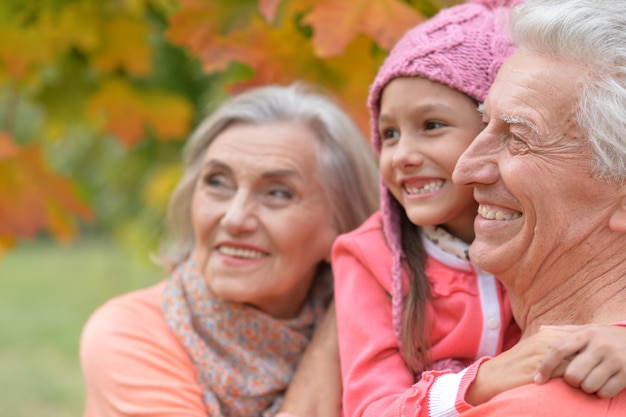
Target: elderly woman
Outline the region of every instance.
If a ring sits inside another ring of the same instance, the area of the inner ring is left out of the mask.
[[[366,142],[350,119],[326,97],[298,84],[288,87],[270,86],[253,89],[229,100],[201,123],[185,147],[185,174],[173,194],[170,206],[171,235],[162,257],[172,268],[170,278],[151,287],[117,297],[98,309],[88,321],[82,334],[80,356],[86,382],[86,416],[237,416],[274,415],[280,408],[282,397],[302,353],[331,299],[332,279],[329,263],[331,247],[337,235],[354,229],[377,208],[377,169]]]

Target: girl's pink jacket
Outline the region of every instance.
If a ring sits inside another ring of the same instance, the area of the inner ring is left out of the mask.
[[[391,253],[384,240],[381,228],[380,213],[376,213],[359,228],[338,238],[334,245],[332,254],[343,388],[343,413],[344,417],[367,416],[453,416],[457,414],[456,401],[462,375],[444,378],[430,377],[418,384],[404,362],[399,350],[392,323],[390,270],[392,265]],[[430,355],[433,362],[448,359],[457,359],[468,365],[481,357],[494,356],[518,342],[520,332],[513,320],[506,291],[493,276],[444,251],[424,237],[423,241],[428,254],[426,271],[430,281],[432,297],[427,306],[428,327],[431,343]],[[405,275],[403,289],[408,290],[408,280]]]

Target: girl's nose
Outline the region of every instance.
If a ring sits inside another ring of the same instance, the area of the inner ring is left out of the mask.
[[[416,141],[407,136],[403,136],[398,142],[394,151],[392,158],[392,164],[393,168],[401,170],[421,165],[424,160],[423,154],[422,154]]]

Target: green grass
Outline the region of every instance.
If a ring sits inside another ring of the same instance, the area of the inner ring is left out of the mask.
[[[78,359],[78,341],[82,327],[91,312],[106,300],[116,295],[154,283],[163,278],[164,272],[148,263],[136,260],[109,241],[80,241],[68,246],[42,242],[23,244],[0,257],[0,417],[24,417],[28,416],[65,417],[82,416],[84,400],[84,387]]]

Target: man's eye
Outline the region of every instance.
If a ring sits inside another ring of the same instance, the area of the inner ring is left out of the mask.
[[[510,151],[514,154],[519,155],[523,155],[529,152],[530,148],[526,140],[519,136],[512,134],[508,134],[508,144]]]

